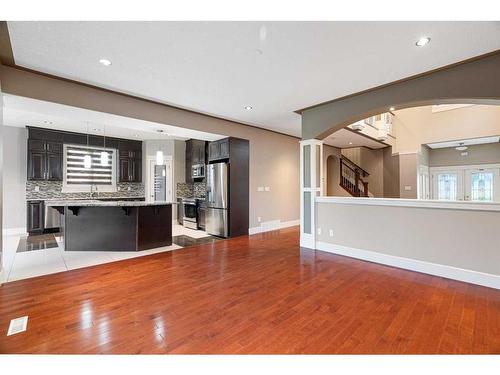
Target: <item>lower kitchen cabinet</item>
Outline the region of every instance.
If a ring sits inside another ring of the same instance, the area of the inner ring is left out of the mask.
[[[27,201],[27,231],[31,234],[42,233],[44,229],[44,201]]]
[[[197,225],[199,230],[205,230],[206,212],[206,207],[204,206],[198,206],[197,219]]]

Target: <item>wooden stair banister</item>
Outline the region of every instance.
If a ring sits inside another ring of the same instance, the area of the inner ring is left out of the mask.
[[[369,176],[369,173],[349,159],[341,155],[340,160],[340,186],[346,190],[350,195],[357,197],[368,197],[368,182],[362,179]]]

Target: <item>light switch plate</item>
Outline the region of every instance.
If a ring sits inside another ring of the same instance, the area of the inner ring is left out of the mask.
[[[411,191],[412,190],[412,186],[406,185],[404,187],[405,191]]]
[[[333,237],[333,229],[330,229],[329,232],[329,236],[332,237]]]
[[[261,186],[257,188],[257,191],[260,192],[264,191],[264,187]]]
[[[317,228],[317,234],[320,235],[321,235],[322,231],[321,228]]]
[[[35,186],[34,190],[35,192],[39,192],[40,190],[39,186]]]
[[[270,187],[268,186],[267,185],[264,189],[266,190],[264,191],[270,191]]]

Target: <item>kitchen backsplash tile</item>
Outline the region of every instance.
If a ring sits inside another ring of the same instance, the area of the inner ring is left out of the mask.
[[[190,197],[199,198],[205,198],[206,190],[206,186],[204,182],[196,182],[194,183],[177,183],[176,196],[179,198],[192,198]]]
[[[27,181],[26,186],[26,199],[59,199],[82,198],[87,198],[90,196],[90,192],[68,193],[62,193],[62,182],[54,181]],[[98,197],[111,198],[145,197],[144,184],[142,183],[117,183],[118,192],[99,192]],[[39,191],[35,191],[35,186],[39,186]]]

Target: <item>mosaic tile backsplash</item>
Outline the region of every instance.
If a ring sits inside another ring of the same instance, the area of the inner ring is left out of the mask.
[[[205,198],[206,192],[206,187],[205,182],[197,182],[193,183],[177,183],[176,197],[180,198]]]
[[[62,193],[62,182],[54,181],[26,181],[26,199],[61,199],[84,198],[90,198],[90,192],[86,192],[74,193],[76,192],[66,193]],[[99,192],[98,196],[102,198],[117,198],[140,197],[145,197],[144,184],[142,183],[117,183],[118,192]],[[39,186],[39,191],[35,191],[35,186]]]

